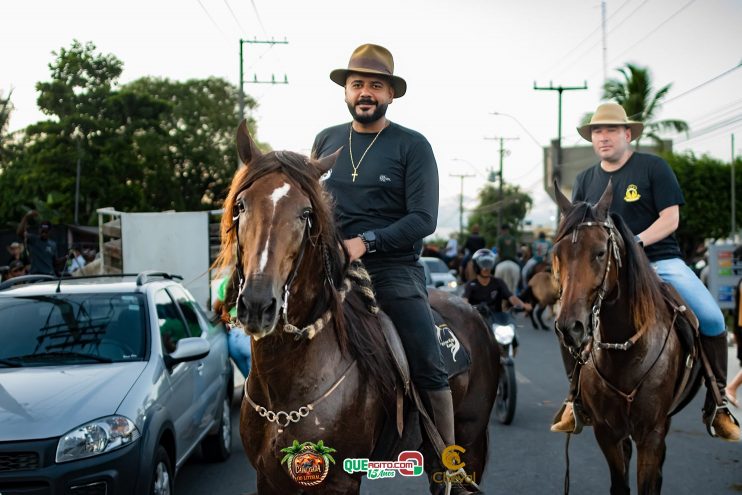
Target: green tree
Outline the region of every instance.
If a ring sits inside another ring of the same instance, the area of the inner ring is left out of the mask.
[[[128,84],[123,89],[141,95],[145,94],[169,103],[171,107],[160,123],[161,133],[148,136],[147,145],[140,148],[141,157],[147,164],[144,188],[147,202],[153,209],[195,210],[213,208],[225,195],[237,164],[234,140],[237,117],[237,107],[238,89],[224,79],[214,78],[181,82],[145,77]],[[246,107],[251,110],[257,106],[255,100],[246,96]],[[255,133],[256,124],[250,117],[248,123],[251,133]]]
[[[668,84],[655,91],[651,75],[648,68],[628,63],[623,67],[615,69],[621,74],[621,78],[609,79],[604,83],[602,99],[613,100],[622,106],[630,119],[644,123],[645,127],[642,137],[647,137],[653,140],[661,149],[663,144],[660,134],[670,131],[679,132],[687,132],[690,128],[685,121],[674,119],[655,120],[673,84]],[[589,123],[593,113],[588,113],[583,118],[583,124]],[[636,140],[637,148],[640,140]]]
[[[680,209],[680,224],[676,234],[684,258],[688,261],[692,260],[705,239],[716,239],[729,237],[731,227],[731,195],[730,186],[731,172],[729,163],[725,163],[707,156],[696,157],[692,152],[681,154],[667,154],[665,157],[676,175],[684,195],[685,203]],[[735,186],[737,191],[742,190],[742,160],[738,159],[735,162]],[[735,199],[737,213],[742,211],[742,198],[738,194]]]
[[[13,106],[10,100],[12,94],[12,90],[9,92],[7,97],[3,98],[1,91],[0,94],[0,164],[6,159],[7,159],[10,152],[9,149],[9,135],[8,130],[11,114],[13,110]]]
[[[96,208],[112,206],[121,211],[143,211],[211,209],[223,195],[237,164],[233,141],[237,120],[237,89],[222,79],[193,80],[182,83],[158,79],[144,78],[119,88],[118,81],[124,64],[114,56],[97,53],[94,44],[74,41],[70,48],[61,48],[50,67],[51,79],[37,84],[39,92],[38,105],[50,118],[32,125],[23,131],[19,146],[21,152],[14,153],[11,159],[0,161],[0,218],[18,219],[29,205],[43,203],[47,211],[57,212],[51,220],[71,223],[74,215],[77,160],[81,163],[79,222],[90,224],[96,222]],[[248,97],[248,109],[257,105]],[[255,124],[251,122],[251,132],[255,132]]]
[[[520,190],[519,186],[505,183],[503,187],[503,202],[499,201],[499,188],[488,182],[479,193],[479,204],[468,217],[468,223],[469,227],[476,224],[480,226],[480,233],[485,239],[488,245],[494,244],[499,233],[497,227],[498,210],[502,207],[502,222],[510,226],[512,234],[517,237],[522,222],[532,205],[533,201],[530,195]]]

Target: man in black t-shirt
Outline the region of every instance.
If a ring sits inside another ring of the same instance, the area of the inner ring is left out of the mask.
[[[30,210],[21,220],[16,233],[23,238],[30,255],[30,274],[42,274],[56,276],[56,272],[55,265],[57,260],[58,252],[57,245],[55,241],[49,238],[52,223],[47,220],[42,221],[40,225],[38,234],[34,234],[27,231],[27,223],[29,218],[38,216],[38,212],[34,210]]]
[[[393,74],[393,56],[386,48],[366,43],[357,48],[351,56],[347,69],[338,69],[331,72],[330,79],[345,89],[345,101],[354,120],[321,131],[314,140],[312,157],[324,157],[342,148],[333,167],[325,176],[325,186],[333,194],[336,204],[335,213],[351,261],[361,258],[371,277],[379,305],[395,324],[410,364],[411,376],[445,444],[455,445],[452,397],[428,301],[423,267],[417,263],[423,238],[435,231],[437,219],[438,199],[438,169],[432,149],[426,138],[419,133],[388,120],[385,115],[389,104],[406,93],[406,81]]]
[[[726,440],[738,441],[740,437],[739,425],[728,409],[725,394],[727,367],[727,348],[725,320],[713,297],[691,269],[684,262],[674,233],[679,223],[679,208],[685,202],[677,179],[667,163],[659,157],[633,151],[630,143],[641,135],[643,123],[629,121],[623,108],[615,103],[606,103],[599,106],[588,125],[577,128],[580,135],[591,143],[601,161],[579,174],[573,188],[573,200],[596,204],[610,180],[614,193],[610,211],[620,215],[635,235],[635,242],[644,247],[645,253],[660,278],[674,287],[698,318],[702,346],[709,360],[722,400],[718,405],[709,386],[704,409],[704,420],[718,436]],[[575,428],[571,405],[568,400],[564,412],[552,427],[552,431],[571,431]],[[564,364],[572,371],[571,363]]]

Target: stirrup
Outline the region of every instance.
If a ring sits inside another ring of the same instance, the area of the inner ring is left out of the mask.
[[[555,416],[552,422],[551,431],[556,432],[578,434],[582,431],[584,424],[581,418],[581,414],[577,414],[577,408],[574,402],[565,401]],[[568,405],[572,407],[572,412],[571,417],[572,423],[565,424],[565,426],[572,426],[571,431],[567,429],[556,429],[553,427],[562,422],[562,418]]]
[[[462,466],[456,471],[446,470],[444,474],[445,482],[445,495],[450,495],[453,486],[452,479],[461,480],[456,482],[456,483],[466,490],[466,486],[470,486],[478,492],[474,493],[483,493],[474,481],[465,471]]]
[[[714,405],[714,408],[710,414],[704,414],[703,418],[707,431],[709,435],[715,438],[720,438],[727,440],[727,439],[719,436],[716,431],[713,425],[714,422],[719,413],[726,414],[731,420],[739,429],[740,425],[735,416],[730,412],[726,402],[720,406]],[[736,441],[734,440],[728,440],[729,441]]]

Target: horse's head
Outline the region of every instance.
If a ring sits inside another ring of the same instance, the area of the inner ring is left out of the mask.
[[[245,166],[235,175],[225,205],[225,213],[222,223],[223,246],[221,254],[234,260],[239,286],[236,302],[237,318],[249,335],[260,338],[270,334],[275,329],[281,310],[287,311],[287,301],[290,288],[300,268],[304,254],[315,245],[321,234],[316,223],[331,214],[321,198],[320,176],[333,166],[336,155],[320,160],[311,160],[299,154],[281,151],[263,154],[258,150],[243,120],[237,131],[237,148],[240,159]],[[315,259],[310,262],[322,267],[322,262]]]
[[[609,208],[613,195],[610,181],[598,203],[593,206],[583,202],[572,204],[563,194],[555,182],[555,194],[562,216],[552,254],[553,272],[559,286],[561,295],[561,309],[556,321],[557,331],[565,346],[579,351],[590,341],[603,298],[615,288],[624,243],[609,213]]]

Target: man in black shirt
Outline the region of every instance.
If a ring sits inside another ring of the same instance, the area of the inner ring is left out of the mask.
[[[495,257],[491,250],[484,249],[480,249],[472,256],[473,267],[476,274],[476,278],[466,284],[464,291],[463,298],[474,306],[484,303],[494,312],[503,312],[503,304],[506,300],[515,307],[522,308],[529,312],[532,308],[531,305],[524,302],[512,293],[505,282],[501,279],[494,276],[492,272],[495,265]]]
[[[334,166],[325,177],[325,185],[335,198],[338,224],[346,239],[345,244],[352,261],[361,257],[371,277],[379,304],[394,323],[399,333],[409,361],[412,380],[418,388],[445,444],[455,445],[452,398],[428,302],[423,268],[417,262],[424,238],[436,229],[438,202],[438,171],[432,149],[424,135],[388,120],[385,115],[388,105],[406,93],[406,82],[393,74],[393,57],[387,49],[377,45],[366,44],[357,48],[351,56],[347,69],[331,71],[330,80],[345,88],[345,101],[352,116],[352,122],[328,128],[318,134],[313,144],[312,157],[324,157],[343,147]]]
[[[635,241],[644,247],[645,253],[660,278],[674,287],[698,318],[702,346],[709,359],[717,385],[722,397],[722,403],[716,404],[709,386],[704,409],[704,420],[718,436],[726,440],[738,441],[740,437],[739,425],[728,409],[725,394],[727,367],[727,347],[725,321],[719,307],[705,286],[684,262],[674,233],[679,224],[679,208],[684,202],[682,191],[674,174],[667,163],[659,157],[633,151],[630,143],[641,135],[643,123],[629,121],[623,108],[615,103],[606,103],[599,106],[588,125],[577,128],[580,135],[591,143],[601,162],[578,174],[573,190],[573,201],[585,201],[596,205],[610,180],[615,191],[609,211],[620,215],[635,235]],[[575,424],[569,403],[559,421],[551,427],[553,431],[572,431]]]
[[[47,220],[42,221],[40,225],[38,234],[34,234],[27,231],[27,224],[29,217],[38,217],[38,212],[34,210],[30,210],[21,220],[18,227],[17,232],[19,236],[23,237],[30,255],[30,274],[44,274],[56,276],[55,264],[57,260],[58,252],[57,245],[55,241],[49,238],[52,223]]]

